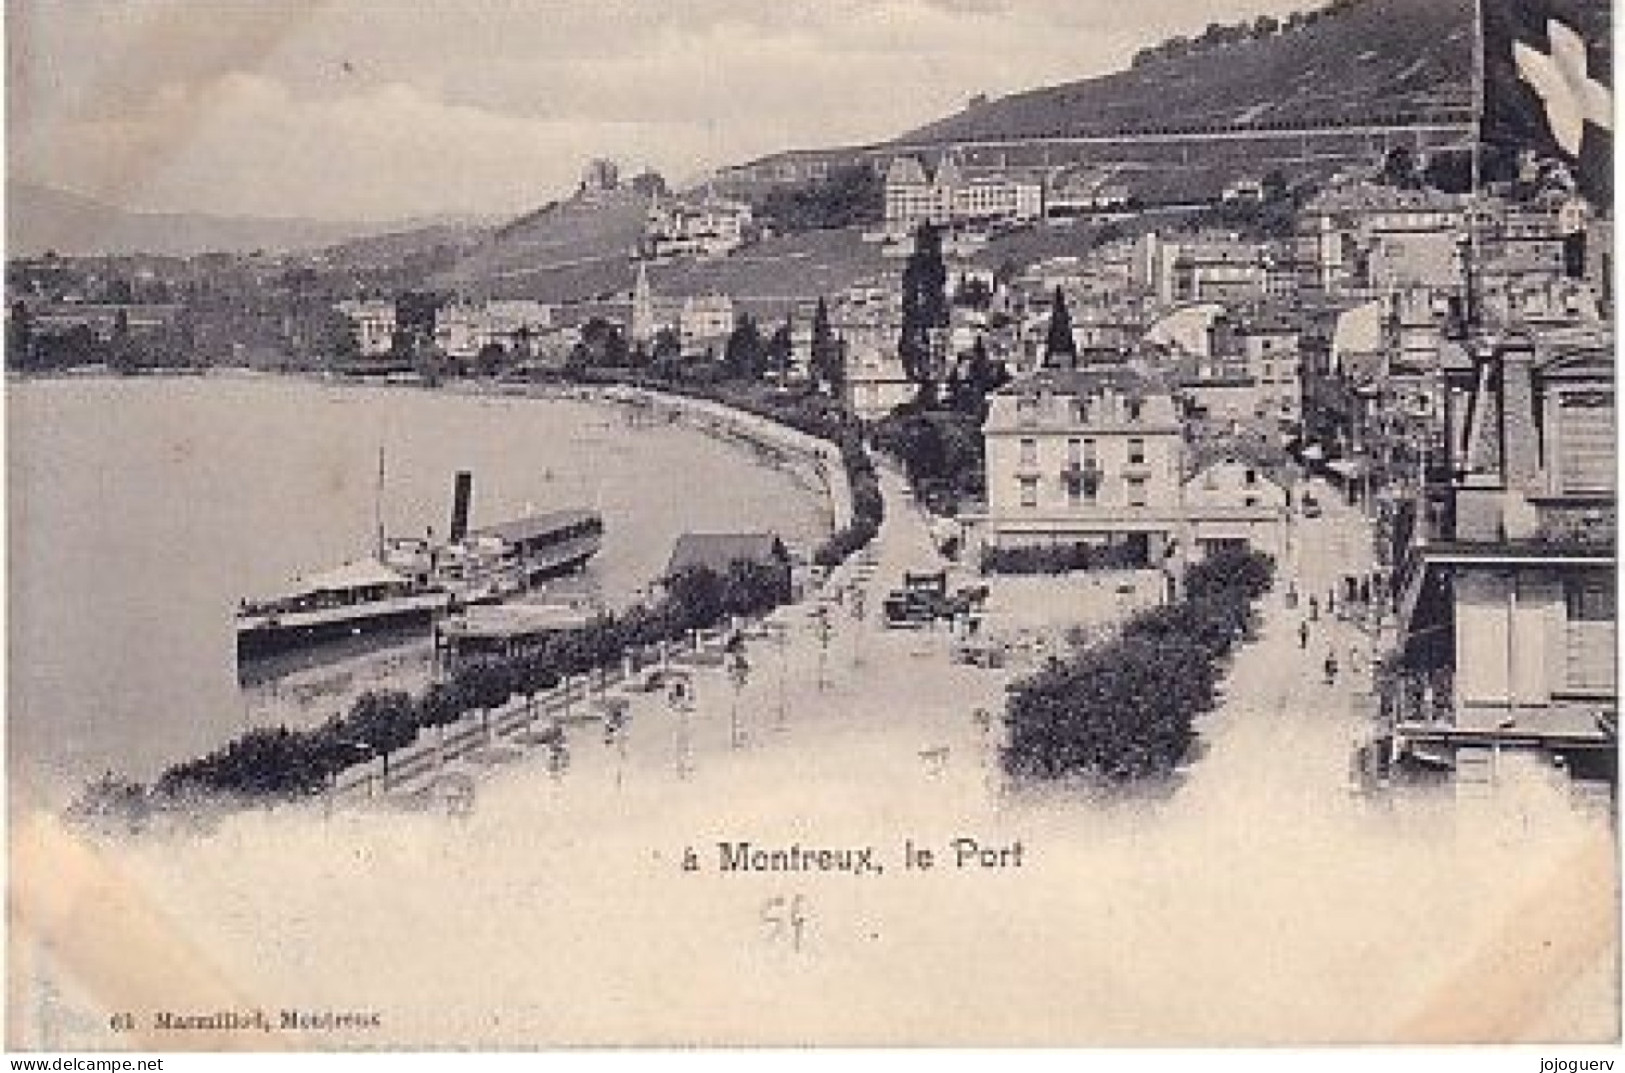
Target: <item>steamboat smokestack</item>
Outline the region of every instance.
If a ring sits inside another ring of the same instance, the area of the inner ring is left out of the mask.
[[[470,471],[457,471],[455,478],[454,495],[449,538],[452,543],[460,541],[467,535],[472,489],[472,475]]]

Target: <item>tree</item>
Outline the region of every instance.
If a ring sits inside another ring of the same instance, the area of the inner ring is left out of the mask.
[[[32,362],[34,334],[33,317],[25,302],[19,299],[11,303],[6,339],[6,363],[9,368],[18,369],[28,368]]]
[[[589,368],[614,367],[625,367],[628,355],[627,345],[619,326],[600,316],[593,316],[580,328],[578,342],[572,349],[566,363],[567,370],[578,373]]]
[[[782,377],[790,372],[793,350],[792,327],[787,321],[776,329],[768,341],[764,352],[765,366],[768,371]]]
[[[1400,188],[1414,188],[1419,185],[1417,160],[1414,153],[1406,146],[1400,145],[1390,148],[1384,159],[1382,170],[1382,180],[1387,185]]]
[[[395,339],[400,343],[394,345],[405,352],[403,356],[410,356],[419,348],[427,346],[433,341],[436,316],[440,308],[446,304],[446,295],[425,291],[404,291],[396,298],[396,328]]]
[[[727,372],[732,378],[753,380],[760,378],[765,362],[765,347],[755,320],[749,313],[742,313],[737,318],[735,328],[726,342],[723,361]]]
[[[790,578],[788,570],[749,560],[733,560],[729,565],[723,580],[721,597],[723,610],[730,615],[751,615],[766,612],[788,601],[790,594]]]
[[[1053,366],[1059,365],[1064,357],[1067,366],[1075,367],[1078,357],[1070,313],[1062,290],[1058,285],[1053,293],[1051,313],[1045,344],[1046,364]]]
[[[382,758],[382,780],[387,786],[389,757],[395,751],[408,745],[416,738],[418,730],[415,707],[408,693],[397,690],[376,691],[368,690],[357,697],[341,727],[343,733],[369,747]]]
[[[831,397],[840,398],[844,384],[844,363],[840,342],[832,331],[827,305],[825,298],[820,295],[813,318],[810,362],[814,382],[825,385]]]
[[[986,416],[988,395],[1008,383],[1011,377],[1003,362],[993,360],[988,353],[984,339],[978,335],[965,362],[961,378],[960,394],[954,405],[955,409],[981,420]]]
[[[1427,186],[1445,193],[1458,194],[1470,192],[1473,185],[1473,163],[1471,150],[1434,150],[1427,155],[1422,171],[1422,180]]]
[[[466,663],[453,678],[454,687],[462,697],[466,705],[480,712],[482,730],[489,732],[488,718],[490,711],[506,703],[516,690],[515,674],[506,662],[491,657]]]
[[[475,368],[477,375],[484,377],[494,377],[500,372],[508,357],[506,349],[499,342],[491,341],[483,345],[478,352],[475,359]]]
[[[1285,201],[1290,195],[1290,186],[1286,175],[1278,168],[1272,168],[1263,177],[1261,183],[1263,200],[1267,202],[1278,202]]]
[[[949,308],[946,295],[946,269],[943,258],[940,231],[929,223],[922,223],[916,233],[914,249],[905,266],[902,283],[902,327],[898,348],[905,375],[919,387],[919,401],[927,408],[936,402],[936,384],[942,374],[942,349],[949,320]]]
[[[987,282],[979,278],[972,278],[965,281],[955,295],[955,304],[977,310],[987,310],[992,299],[992,291]]]
[[[135,373],[140,367],[141,363],[136,344],[133,338],[127,309],[120,308],[116,313],[110,340],[108,355],[108,362],[114,370],[122,374]]]
[[[1063,662],[1055,662],[1039,674],[1018,684],[1007,709],[1008,743],[1001,754],[1006,769],[1017,776],[1045,778],[1080,776],[1117,784],[1169,774],[1186,758],[1195,739],[1194,716],[1213,707],[1217,675],[1211,658],[1200,646],[1179,638],[1124,637]]]
[[[658,330],[653,338],[651,366],[653,374],[665,380],[675,380],[681,371],[682,359],[682,347],[680,338],[676,330],[668,326]]]
[[[798,186],[775,188],[766,194],[760,205],[760,217],[770,221],[777,230],[791,233],[818,229],[845,228],[875,223],[883,218],[884,194],[881,177],[873,167],[858,164],[837,169],[826,178]]]
[[[679,572],[666,579],[668,605],[676,622],[685,630],[708,627],[721,619],[724,606],[724,583],[716,572],[704,567],[695,566]]]

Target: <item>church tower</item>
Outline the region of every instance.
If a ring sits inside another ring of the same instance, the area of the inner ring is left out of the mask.
[[[640,344],[646,347],[652,344],[656,332],[655,315],[652,292],[647,276],[646,266],[640,262],[637,271],[637,276],[633,292],[630,325],[630,341],[635,346]]]

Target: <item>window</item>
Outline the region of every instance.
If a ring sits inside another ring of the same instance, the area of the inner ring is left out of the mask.
[[[1020,503],[1023,508],[1035,508],[1038,504],[1038,479],[1034,477],[1021,477],[1020,482]]]
[[[1145,453],[1145,441],[1141,438],[1129,438],[1127,452],[1127,462],[1132,465],[1142,465],[1146,462]]]
[[[1082,463],[1085,468],[1095,468],[1097,464],[1097,442],[1091,438],[1087,438],[1082,441]]]
[[[1245,470],[1244,477],[1244,482],[1247,486],[1252,487],[1258,483],[1256,470],[1250,467]]]
[[[1617,688],[1615,669],[1616,605],[1612,579],[1606,576],[1565,578],[1566,632],[1566,678],[1569,689],[1585,692],[1612,692]]]
[[[1067,455],[1069,463],[1074,466],[1082,465],[1082,440],[1075,438],[1069,438],[1067,442]]]
[[[1037,418],[1037,400],[1030,396],[1023,396],[1018,398],[1016,407],[1018,423],[1029,426],[1035,423]]]
[[[1614,622],[1616,618],[1615,593],[1612,586],[1600,579],[1572,578],[1565,581],[1565,595],[1566,615],[1568,622]]]
[[[1019,463],[1024,466],[1032,466],[1037,464],[1038,458],[1038,445],[1036,439],[1030,438],[1022,438],[1019,445]]]
[[[1130,477],[1125,480],[1128,505],[1132,507],[1143,507],[1147,505],[1146,480],[1142,477]]]
[[[1127,407],[1128,419],[1131,421],[1138,421],[1141,419],[1143,407],[1143,400],[1136,398],[1131,398],[1127,400]]]
[[[1577,391],[1563,393],[1559,401],[1559,475],[1563,492],[1569,493],[1606,492],[1612,490],[1615,460],[1613,427],[1615,406],[1612,393],[1604,391]]]

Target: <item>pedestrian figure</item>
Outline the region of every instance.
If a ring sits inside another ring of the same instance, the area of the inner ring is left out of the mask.
[[[1334,615],[1336,610],[1336,596],[1335,587],[1329,591],[1326,606],[1328,615]]]
[[[1299,631],[1300,649],[1307,649],[1310,636],[1310,627],[1308,621],[1306,620],[1300,623]]]
[[[1372,599],[1372,590],[1369,578],[1362,578],[1359,583],[1359,598],[1361,603],[1369,605]]]
[[[1324,664],[1324,671],[1326,684],[1331,685],[1335,683],[1338,670],[1338,663],[1334,651],[1328,649]]]
[[[1309,602],[1310,612],[1310,621],[1318,620],[1319,606],[1318,597],[1312,595]]]

